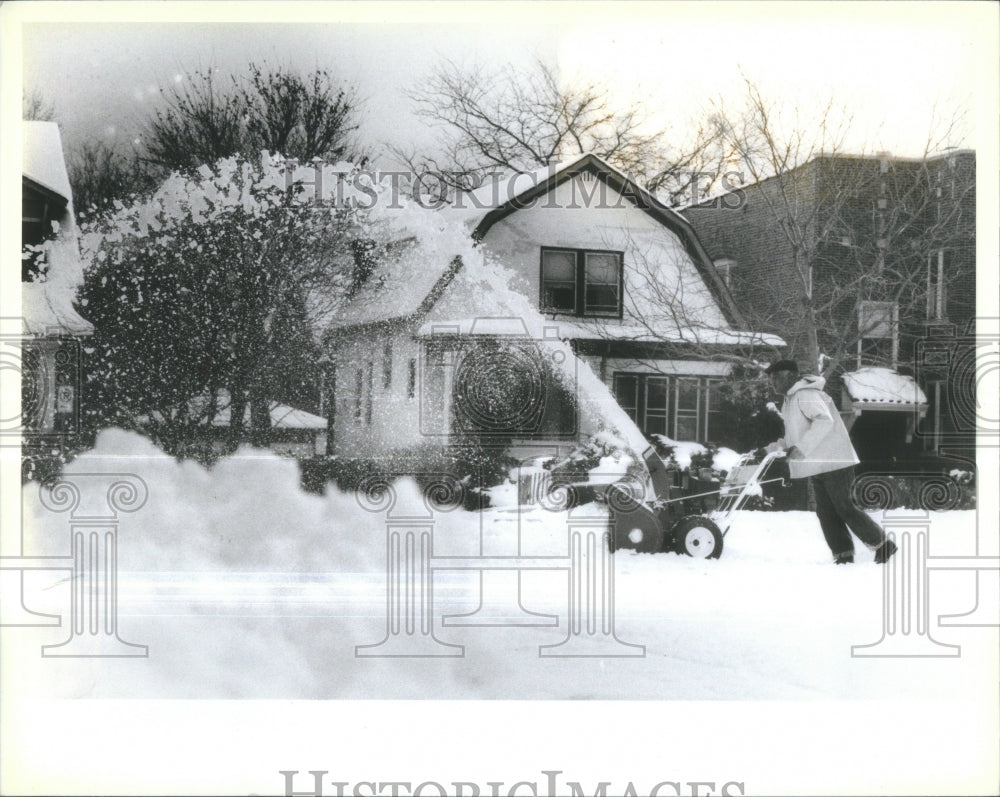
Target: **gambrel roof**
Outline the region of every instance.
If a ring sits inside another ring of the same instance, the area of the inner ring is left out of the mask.
[[[539,197],[552,191],[558,186],[584,173],[591,174],[604,183],[618,195],[631,201],[640,209],[678,236],[702,277],[730,324],[738,328],[746,325],[728,289],[716,270],[690,223],[683,216],[666,205],[619,170],[592,153],[585,153],[572,160],[510,178],[502,182],[499,203],[480,215],[475,225],[473,236],[476,240],[482,240],[492,226],[504,218],[536,201]],[[489,204],[497,192],[489,185],[472,192],[468,202],[478,201],[479,205]]]
[[[532,171],[506,175],[475,190],[457,195],[450,206],[439,211],[443,223],[464,227],[473,241],[480,242],[495,224],[535,202],[564,183],[584,174],[593,177],[644,212],[676,236],[733,333],[724,337],[726,343],[765,342],[774,345],[785,345],[781,340],[768,335],[766,341],[753,333],[735,332],[746,325],[730,294],[689,222],[619,170],[593,154],[583,154],[571,160]],[[422,316],[431,309],[462,267],[461,259],[441,249],[440,241],[413,241],[397,257],[385,258],[379,274],[373,274],[345,306],[334,326],[341,330],[363,326],[391,323]],[[623,329],[622,333],[635,337],[635,330]]]

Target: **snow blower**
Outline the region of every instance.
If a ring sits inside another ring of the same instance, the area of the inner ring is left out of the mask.
[[[761,496],[763,484],[783,482],[783,478],[764,479],[767,470],[776,459],[784,456],[784,452],[768,453],[758,460],[756,452],[743,454],[717,490],[694,494],[685,494],[674,484],[671,474],[653,448],[649,446],[643,454],[655,498],[651,501],[645,499],[645,490],[636,483],[621,481],[612,485],[607,494],[607,502],[613,518],[613,527],[609,539],[610,550],[627,549],[648,553],[674,552],[698,558],[718,558],[722,552],[724,539],[732,523],[734,513],[744,507],[752,497]],[[719,495],[718,506],[707,514],[684,514],[685,502],[710,495]]]

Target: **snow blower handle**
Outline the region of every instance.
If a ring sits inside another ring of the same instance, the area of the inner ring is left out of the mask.
[[[772,443],[767,446],[758,448],[752,452],[754,458],[761,459],[770,454],[774,454],[774,458],[784,457],[788,454],[792,447],[787,449],[778,446],[776,442]]]

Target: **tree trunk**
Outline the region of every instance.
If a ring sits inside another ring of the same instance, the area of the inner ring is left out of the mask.
[[[268,399],[257,391],[252,390],[250,400],[250,409],[251,413],[250,424],[250,438],[252,445],[259,447],[266,447],[270,445],[271,439],[271,425]]]
[[[245,440],[244,429],[244,419],[246,408],[246,397],[245,392],[240,386],[230,385],[230,410],[229,443],[230,450],[234,450]]]

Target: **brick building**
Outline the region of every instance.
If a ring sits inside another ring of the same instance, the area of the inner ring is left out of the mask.
[[[801,368],[825,373],[863,458],[904,458],[932,450],[967,455],[975,449],[975,383],[972,370],[961,366],[975,349],[975,151],[955,150],[920,160],[884,156],[819,156],[794,169],[683,210],[752,327],[782,336]]]

